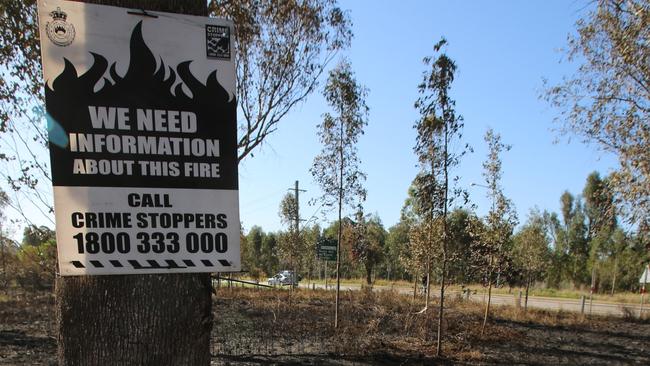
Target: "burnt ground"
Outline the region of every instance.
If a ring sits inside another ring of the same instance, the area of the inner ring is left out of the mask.
[[[578,324],[549,326],[528,321],[498,320],[499,324],[521,332],[523,337],[504,343],[496,342],[482,349],[488,363],[498,364],[507,363],[520,363],[532,365],[548,365],[552,364],[575,365],[650,365],[650,323],[620,320],[608,320],[600,318]]]
[[[0,365],[56,365],[56,340],[54,332],[54,298],[48,294],[19,294],[13,293],[4,298],[0,297]]]
[[[558,364],[569,365],[650,365],[650,321],[641,321],[630,318],[600,318],[584,319],[572,314],[546,311],[532,311],[526,314],[509,307],[496,308],[491,322],[484,334],[480,334],[481,310],[480,305],[450,300],[445,327],[444,358],[435,358],[436,312],[431,310],[424,314],[416,314],[423,304],[397,294],[345,293],[341,310],[341,327],[337,333],[331,327],[332,295],[324,292],[299,291],[292,295],[287,291],[263,291],[232,289],[219,291],[214,301],[215,323],[212,346],[213,365],[352,365],[513,364],[540,365]],[[56,345],[52,296],[48,294],[16,294],[0,298],[0,365],[56,365]]]

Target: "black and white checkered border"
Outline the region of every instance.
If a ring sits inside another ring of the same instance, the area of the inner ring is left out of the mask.
[[[164,264],[161,264],[162,260],[151,260],[142,261],[134,260],[108,260],[104,261],[94,260],[90,260],[85,263],[81,261],[72,261],[70,262],[74,267],[79,269],[86,268],[105,268],[109,267],[118,268],[123,268],[129,266],[136,270],[159,269],[177,269],[190,268],[199,266],[206,267],[217,267],[216,261],[221,267],[230,267],[232,264],[228,260],[222,259],[214,261],[209,259],[195,260],[186,259],[182,260],[174,260],[170,259],[164,260]]]

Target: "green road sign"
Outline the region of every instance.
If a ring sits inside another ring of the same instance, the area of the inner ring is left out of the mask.
[[[316,247],[317,251],[317,258],[321,260],[336,261],[337,253],[337,244],[336,240],[327,238],[322,238],[318,240]]]

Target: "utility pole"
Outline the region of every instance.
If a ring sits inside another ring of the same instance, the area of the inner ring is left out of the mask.
[[[296,179],[295,184],[293,189],[289,189],[294,191],[294,193],[296,204],[296,213],[295,222],[296,232],[299,233],[299,224],[301,220],[300,218],[299,193],[301,192],[305,192],[307,191],[303,189],[299,189],[299,181],[297,180]]]
[[[295,243],[297,244],[300,239],[300,213],[299,196],[300,192],[307,192],[299,188],[299,181],[296,179],[295,184],[293,189],[289,188],[289,190],[293,190],[296,204],[295,223],[294,221],[295,229]],[[296,281],[295,282],[297,286],[297,274],[295,266],[295,263],[293,263],[293,277],[292,281]],[[292,289],[294,287],[292,283]]]

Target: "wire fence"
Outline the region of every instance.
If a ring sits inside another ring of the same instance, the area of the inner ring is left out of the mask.
[[[211,351],[213,358],[213,365],[244,365],[293,363],[302,359],[322,359],[339,352],[340,348],[333,338],[334,333],[331,326],[323,326],[323,321],[314,321],[315,314],[310,312],[305,304],[292,302],[290,290],[275,292],[280,294],[274,298],[257,301],[254,296],[239,298],[241,287],[255,286],[261,296],[271,286],[257,284],[239,280],[233,281],[226,280],[217,291],[217,296],[213,307],[214,321],[211,338]],[[313,301],[310,306],[330,306],[330,304]],[[247,288],[246,293],[250,296],[251,289]]]

